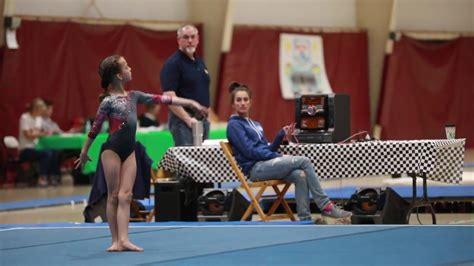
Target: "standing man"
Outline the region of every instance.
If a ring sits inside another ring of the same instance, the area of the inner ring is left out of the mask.
[[[174,96],[191,99],[208,108],[210,105],[210,95],[209,91],[210,79],[207,68],[202,59],[196,56],[195,52],[199,42],[199,37],[197,28],[193,25],[188,24],[180,27],[177,31],[177,41],[179,49],[168,58],[164,65],[160,75],[161,85],[165,95]],[[176,146],[189,146],[193,145],[192,129],[192,124],[198,121],[202,121],[203,125],[203,138],[208,139],[210,124],[207,118],[199,115],[196,111],[186,107],[178,106],[169,106],[170,111],[168,124]]]

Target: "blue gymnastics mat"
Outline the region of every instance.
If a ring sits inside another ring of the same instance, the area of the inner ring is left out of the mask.
[[[28,200],[10,202],[0,203],[0,211],[7,211],[33,208],[46,207],[62,205],[71,204],[71,202],[78,203],[82,203],[88,199],[88,195],[75,195],[73,196],[66,196],[53,198]]]
[[[111,241],[108,229],[106,225],[84,226],[79,224],[71,226],[45,226],[8,228],[0,229],[0,260],[2,265],[474,265],[474,259],[474,231],[472,226],[389,226],[323,225],[257,225],[183,226],[171,224],[167,226],[130,226],[130,240],[146,249],[141,253],[126,252],[116,253],[105,252]]]

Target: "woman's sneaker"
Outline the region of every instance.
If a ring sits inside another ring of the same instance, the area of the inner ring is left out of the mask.
[[[337,207],[334,204],[333,206],[329,211],[327,210],[323,210],[321,213],[322,216],[325,216],[337,219],[346,218],[348,218],[352,216],[352,212],[346,211]]]

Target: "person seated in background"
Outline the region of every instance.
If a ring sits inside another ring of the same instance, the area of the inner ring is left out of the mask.
[[[69,130],[65,131],[62,130],[55,121],[52,120],[53,110],[54,112],[53,102],[44,98],[43,100],[46,106],[46,109],[43,115],[42,130],[48,135],[53,135],[67,133],[78,133],[84,131],[84,122],[83,118],[79,118],[78,121],[72,121],[75,122]],[[73,173],[73,166],[74,160],[78,157],[76,155],[80,153],[80,149],[62,149],[57,151],[60,170],[64,173],[64,171],[71,173],[73,176],[77,173]],[[58,185],[61,184],[61,178],[51,178],[50,183],[54,185]]]
[[[84,132],[84,118],[80,117],[76,117],[72,120],[71,125],[71,127],[66,131],[64,131],[60,128],[56,122],[52,120],[52,117],[54,110],[53,102],[49,100],[45,99],[43,99],[46,105],[46,111],[44,112],[43,119],[43,130],[50,135],[54,134],[71,133],[80,133]]]
[[[52,117],[54,107],[53,106],[53,102],[49,100],[43,99],[44,102],[46,106],[46,108],[42,116],[43,118],[42,126],[42,130],[48,135],[59,134],[63,133],[63,131],[58,125],[55,121],[53,121],[51,117]]]
[[[317,206],[321,211],[321,215],[336,218],[348,218],[353,214],[339,208],[328,198],[320,184],[320,179],[316,174],[314,166],[308,157],[302,156],[281,155],[277,151],[282,142],[285,134],[291,134],[291,127],[287,126],[279,131],[274,141],[270,145],[266,138],[262,127],[260,123],[249,118],[249,114],[252,101],[251,92],[249,88],[245,85],[234,82],[229,85],[231,103],[234,113],[229,120],[227,128],[227,137],[232,148],[236,160],[246,175],[254,182],[279,179],[295,184],[295,197],[297,208],[297,213],[300,220],[311,220],[309,191],[312,197]]]
[[[57,185],[60,179],[60,175],[58,153],[52,150],[36,150],[35,147],[38,141],[38,137],[45,136],[48,134],[43,130],[42,131],[43,116],[46,111],[46,105],[43,100],[39,98],[34,98],[28,108],[28,111],[22,114],[19,123],[20,123],[19,132],[19,152],[20,160],[25,161],[39,161],[39,175],[37,183],[39,187],[44,187],[48,185],[48,178],[52,184]]]
[[[159,105],[151,103],[145,105],[146,111],[138,117],[139,125],[141,127],[159,127],[160,125],[160,121],[159,121],[157,116],[160,110],[160,105]]]

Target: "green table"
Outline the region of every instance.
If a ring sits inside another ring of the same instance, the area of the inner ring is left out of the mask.
[[[169,148],[174,146],[174,142],[170,132],[166,130],[167,131],[160,131],[138,132],[136,134],[136,140],[142,143],[146,147],[146,151],[148,155],[154,162],[153,166],[155,170],[159,162],[167,150]],[[40,138],[36,148],[40,150],[45,149],[63,150],[68,149],[75,149],[80,150],[86,140],[87,136],[86,134],[62,134],[60,135],[54,135]],[[102,133],[97,136],[90,148],[88,153],[92,160],[92,161],[86,163],[83,170],[83,174],[89,174],[95,172],[97,166],[101,145],[106,141],[108,134]],[[212,130],[211,129],[209,139],[226,139],[226,129],[225,128]]]

